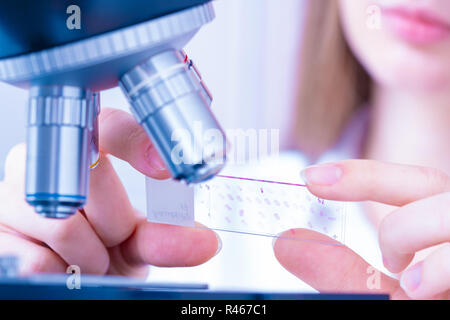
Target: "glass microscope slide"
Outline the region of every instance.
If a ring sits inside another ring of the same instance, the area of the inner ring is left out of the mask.
[[[207,182],[193,186],[187,186],[178,182],[168,180],[158,181],[147,178],[147,215],[148,221],[188,226],[195,226],[195,221],[213,230],[234,232],[253,235],[276,237],[284,231],[299,228],[309,229],[327,235],[330,239],[329,244],[337,245],[335,241],[345,244],[346,203],[320,199],[311,194],[304,185],[270,180],[262,180],[245,177],[228,176],[220,175]],[[289,233],[284,233],[284,237],[288,237]]]

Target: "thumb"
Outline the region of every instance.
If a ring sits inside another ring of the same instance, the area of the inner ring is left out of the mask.
[[[387,294],[397,298],[406,298],[399,286],[398,281],[382,273],[371,266],[352,250],[333,239],[319,233],[305,229],[292,229],[281,234],[274,244],[274,252],[277,259],[284,268],[320,292],[374,294]]]

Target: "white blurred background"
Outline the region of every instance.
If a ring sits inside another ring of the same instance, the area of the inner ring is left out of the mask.
[[[187,46],[186,51],[196,64],[214,97],[213,110],[224,129],[241,128],[256,128],[279,129],[282,144],[287,139],[290,116],[295,97],[296,77],[304,0],[216,0],[214,4],[217,17],[213,22],[203,27],[198,34]],[[270,238],[222,233],[223,248],[220,254],[202,266],[187,269],[179,268],[152,268],[149,280],[209,283],[213,287],[238,289],[279,290],[312,291],[309,287],[283,269],[276,261],[272,251]],[[25,109],[27,92],[4,84],[0,84],[0,167],[2,171],[6,153],[13,145],[25,140]],[[142,211],[146,210],[144,177],[135,171],[127,164],[115,159],[114,164],[122,179],[134,205]],[[102,106],[118,108],[128,110],[127,102],[118,88],[102,92]],[[0,179],[4,172],[0,171]]]

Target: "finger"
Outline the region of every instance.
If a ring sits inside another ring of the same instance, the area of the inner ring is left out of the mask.
[[[115,109],[104,108],[99,116],[99,134],[100,148],[102,152],[111,154],[121,159],[130,163],[133,167],[147,176],[159,179],[165,179],[171,177],[157,151],[150,141],[145,131],[134,119],[131,115],[123,111]]]
[[[450,290],[450,243],[447,243],[435,251],[432,252],[424,261],[420,262],[409,269],[402,274],[400,282],[402,287],[409,297],[416,299],[422,299],[433,298]]]
[[[109,255],[110,253],[111,261],[110,266],[107,272],[108,275],[115,275],[131,277],[146,279],[149,273],[150,268],[149,268],[148,264],[141,264],[129,263],[124,256],[122,251],[122,247],[120,245],[108,249]]]
[[[370,200],[387,204],[401,206],[414,201],[448,191],[450,191],[450,178],[444,173],[435,169],[415,166],[392,164],[369,160],[349,160],[340,162],[310,167],[303,171],[302,175],[310,191],[317,196],[328,200],[359,201]]]
[[[109,263],[109,257],[105,247],[86,219],[82,215],[78,213],[68,219],[59,220],[45,218],[34,212],[33,208],[26,203],[23,198],[23,189],[17,181],[24,181],[26,150],[22,144],[13,148],[9,154],[6,163],[7,174],[5,176],[5,180],[0,186],[0,193],[4,199],[8,199],[0,209],[0,222],[10,228],[24,235],[45,243],[49,246],[65,260],[69,264],[74,264],[79,266],[86,273],[102,274],[107,270]]]
[[[109,263],[109,256],[102,242],[84,217],[78,213],[67,219],[49,219],[41,216],[34,212],[33,208],[26,203],[23,199],[23,195],[17,193],[5,183],[0,185],[0,192],[7,201],[0,209],[0,222],[7,227],[27,236],[47,244],[54,251],[68,264],[80,266],[81,270],[86,273],[102,274],[107,270]]]
[[[130,236],[135,227],[136,219],[133,209],[129,201],[123,186],[107,156],[101,153],[99,163],[95,169],[90,171],[90,185],[88,199],[85,209],[89,222],[106,246],[111,247],[124,240]],[[26,147],[23,143],[12,148],[8,155],[5,166],[5,183],[22,197],[25,177],[25,169]],[[24,202],[21,198],[19,201]]]
[[[374,269],[358,255],[349,248],[326,236],[310,230],[302,229],[292,229],[282,234],[274,243],[274,252],[277,259],[284,268],[314,288],[321,292],[350,293],[389,294],[395,298],[402,294],[397,281]]]
[[[421,250],[450,240],[450,216],[448,210],[448,205],[450,202],[450,193],[445,193],[411,203],[396,210],[385,218],[380,225],[379,234],[379,241],[385,266],[390,272],[398,273],[408,266],[414,257],[415,253]]]
[[[130,265],[138,266],[149,264],[162,267],[183,267],[199,265],[205,262],[211,258],[220,250],[221,242],[215,232],[205,228],[194,228],[154,223],[141,220],[134,234],[126,242],[121,245],[124,258]]]
[[[123,186],[111,163],[106,155],[100,153],[100,159],[99,163],[95,169],[91,170],[89,194],[86,206],[84,208],[88,220],[106,247],[113,247],[128,238],[132,233],[136,226],[137,218]]]
[[[17,190],[24,191],[25,178],[26,146],[23,142],[22,144],[15,145],[9,152],[5,160],[4,181],[6,183],[12,187]]]
[[[5,232],[0,232],[0,256],[13,256],[19,259],[18,272],[21,275],[26,275],[36,273],[61,273],[65,272],[67,265],[60,257],[49,249],[35,243]]]
[[[38,245],[46,247],[45,246],[47,245],[45,243],[36,239],[30,237],[17,231],[10,228],[4,225],[0,224],[0,232],[5,233],[21,238],[30,242],[32,242]]]

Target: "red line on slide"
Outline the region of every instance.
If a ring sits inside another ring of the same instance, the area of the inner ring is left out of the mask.
[[[256,179],[239,177],[230,176],[222,175],[217,175],[217,177],[232,179],[250,181],[257,182],[270,183],[274,184],[287,185],[301,187],[306,187],[306,185],[304,184],[299,184],[284,182],[275,181],[267,180]]]

